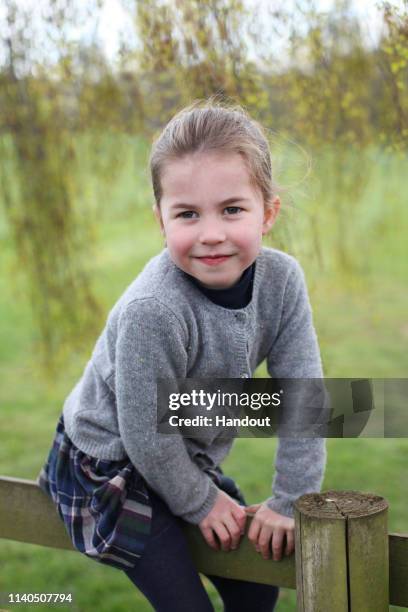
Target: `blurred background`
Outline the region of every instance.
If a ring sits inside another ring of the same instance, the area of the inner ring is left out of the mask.
[[[266,127],[271,146],[273,169],[283,204],[279,219],[266,243],[295,255],[305,268],[326,377],[402,378],[407,376],[408,162],[408,1],[289,0],[272,2],[248,0],[2,0],[0,12],[0,475],[35,479],[46,458],[65,397],[80,376],[111,307],[148,260],[164,246],[151,211],[153,200],[147,161],[152,140],[173,114],[194,100],[217,94],[244,107]],[[0,591],[74,592],[76,611],[152,610],[123,574],[72,553],[3,541],[0,545]],[[389,530],[408,531],[408,444],[405,438],[382,439],[328,440],[328,461],[324,488],[357,489],[384,495],[390,502]],[[237,478],[250,504],[269,497],[276,439],[239,439],[225,464],[225,471]],[[282,589],[277,611],[295,610],[295,592]],[[216,611],[223,610],[217,594],[206,581]],[[262,364],[256,375],[266,375]]]

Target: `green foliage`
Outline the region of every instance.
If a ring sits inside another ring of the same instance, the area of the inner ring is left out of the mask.
[[[9,83],[4,97],[6,109],[14,118],[14,128],[0,140],[0,152],[2,159],[1,186],[7,220],[12,232],[19,263],[29,282],[29,295],[38,326],[39,351],[47,368],[52,368],[62,343],[67,339],[74,340],[87,329],[95,331],[94,323],[98,316],[98,305],[91,292],[89,278],[83,262],[90,236],[87,226],[80,222],[75,204],[78,198],[75,170],[76,160],[71,134],[62,124],[58,106],[49,104],[50,91],[46,85],[34,80],[23,83]]]
[[[280,247],[294,249],[298,238],[291,220],[303,205],[302,215],[310,240],[300,251],[318,259],[321,270],[333,265],[340,274],[362,273],[363,267],[354,253],[349,220],[350,206],[355,220],[368,215],[363,197],[375,165],[369,152],[390,146],[404,158],[407,139],[407,1],[398,10],[392,3],[383,3],[384,34],[378,49],[368,49],[348,0],[335,0],[331,11],[319,12],[313,0],[291,6],[269,7],[268,19],[263,24],[261,11],[251,11],[242,0],[176,0],[127,0],[126,4],[133,17],[137,47],[123,46],[114,68],[107,61],[95,39],[74,45],[67,32],[98,17],[103,1],[91,0],[76,8],[71,2],[44,2],[38,14],[41,37],[36,38],[29,9],[13,0],[7,0],[0,35],[4,53],[0,79],[0,195],[21,272],[25,275],[37,331],[39,351],[48,367],[57,366],[64,350],[72,350],[78,338],[92,337],[102,319],[89,274],[89,263],[94,256],[100,217],[111,213],[124,167],[132,161],[131,137],[142,134],[148,141],[174,113],[194,99],[218,93],[245,106],[269,131],[276,178],[280,184],[288,223],[279,225],[276,238]],[[134,158],[134,177],[142,177],[146,199],[151,197],[145,181],[147,156]],[[273,41],[290,33],[285,52],[276,50]],[[279,170],[281,149],[289,162],[285,173]],[[333,230],[329,237],[318,219],[323,215]],[[382,222],[373,214],[371,232],[378,232]],[[320,182],[306,176],[317,169]],[[289,169],[294,157],[295,173]],[[308,193],[302,203],[302,190]]]
[[[148,127],[162,125],[174,113],[193,99],[207,97],[216,92],[239,100],[244,104],[258,111],[266,107],[267,100],[257,68],[248,58],[248,50],[245,34],[248,28],[248,11],[241,0],[206,0],[201,2],[186,0],[168,3],[157,0],[145,0],[135,5],[137,31],[141,44],[137,59],[138,73],[143,80],[146,96],[153,90],[156,94],[149,97],[149,106],[145,106],[145,119]]]
[[[399,9],[387,2],[383,3],[384,22],[386,27],[386,34],[383,39],[381,47],[384,70],[386,74],[390,100],[387,109],[389,116],[386,128],[382,134],[383,141],[388,142],[390,147],[402,153],[406,152],[408,137],[408,2],[405,0]]]

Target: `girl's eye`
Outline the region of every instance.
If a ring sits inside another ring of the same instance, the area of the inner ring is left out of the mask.
[[[239,207],[233,206],[225,208],[225,210],[229,215],[233,215],[238,213],[242,211],[243,209]]]
[[[177,215],[177,216],[184,219],[189,219],[194,217],[192,216],[196,214],[195,211],[184,211]]]

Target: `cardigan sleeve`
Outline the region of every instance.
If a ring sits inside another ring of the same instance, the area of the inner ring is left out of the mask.
[[[323,375],[319,347],[312,319],[312,313],[303,272],[297,261],[292,258],[293,266],[288,276],[283,299],[282,312],[278,333],[267,356],[267,366],[270,377],[298,379],[314,378],[322,379]],[[281,514],[293,517],[293,503],[297,498],[306,493],[320,491],[327,459],[325,438],[321,437],[298,438],[287,436],[279,436],[275,460],[275,472],[272,484],[272,495],[267,501],[268,507]],[[322,403],[319,408],[319,420],[325,417],[328,406],[327,397],[323,392]]]
[[[199,469],[189,456],[183,437],[178,434],[162,434],[157,432],[157,378],[186,378],[187,363],[186,338],[187,330],[172,312],[153,297],[131,302],[122,313],[119,321],[115,361],[115,383],[119,430],[126,451],[133,464],[149,485],[167,504],[173,513],[189,522],[197,524],[205,517],[214,505],[218,489],[210,477]]]

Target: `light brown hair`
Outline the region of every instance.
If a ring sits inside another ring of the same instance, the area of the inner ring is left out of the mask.
[[[267,138],[264,130],[260,123],[252,118],[240,105],[233,105],[220,101],[216,95],[206,100],[197,100],[176,114],[167,124],[153,143],[149,160],[152,184],[156,204],[160,207],[160,202],[163,194],[161,180],[166,163],[196,152],[239,153],[247,166],[252,186],[261,190],[265,207],[270,206],[278,188],[272,179],[271,156]]]

